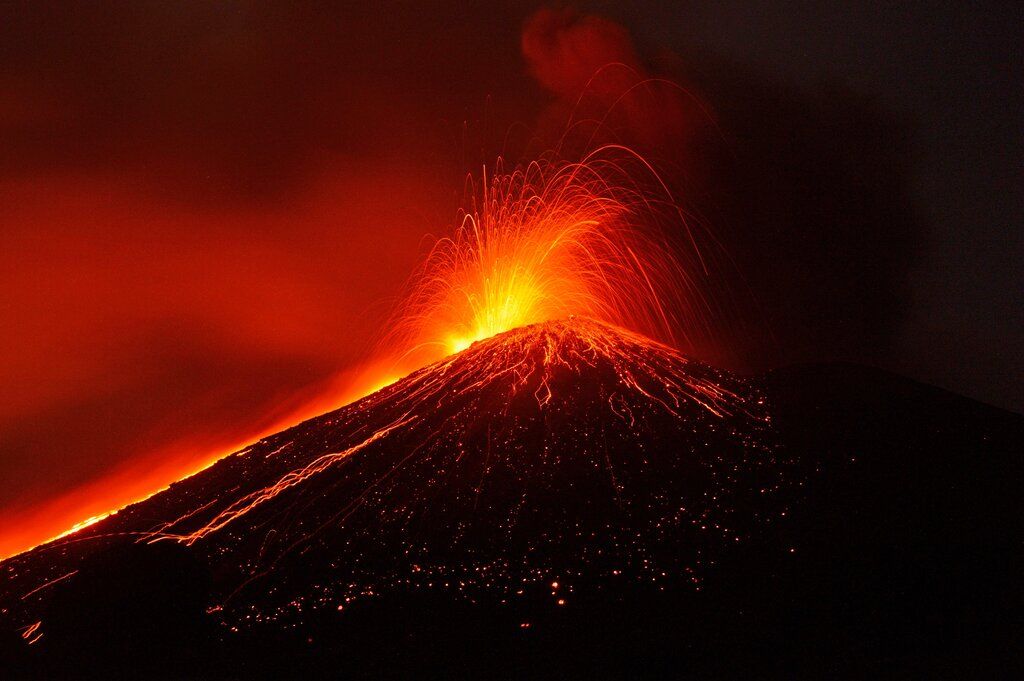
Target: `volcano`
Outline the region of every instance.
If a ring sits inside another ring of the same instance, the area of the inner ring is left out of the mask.
[[[640,335],[588,319],[571,318],[510,330],[437,362],[359,401],[268,437],[150,498],[70,536],[4,562],[0,606],[10,638],[7,648],[28,669],[123,669],[155,675],[256,675],[328,670],[372,674],[429,669],[455,672],[660,675],[669,670],[764,670],[821,672],[843,658],[862,672],[886,656],[900,656],[908,670],[933,672],[956,651],[1001,666],[1021,619],[1011,609],[1021,590],[999,576],[1019,557],[1018,544],[992,528],[1012,527],[1018,512],[1009,488],[1019,474],[1020,418],[883,374],[853,367],[811,367],[746,380],[697,362]],[[967,641],[947,636],[952,621],[968,632]],[[836,614],[853,608],[855,625],[840,624]]]

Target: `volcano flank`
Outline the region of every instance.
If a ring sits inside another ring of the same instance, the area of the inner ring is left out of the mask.
[[[865,371],[836,367],[776,373],[760,380],[739,379],[634,333],[588,319],[570,318],[511,330],[473,345],[350,405],[272,435],[92,527],[4,562],[0,615],[21,640],[10,644],[45,667],[92,656],[106,667],[116,658],[136,670],[159,659],[177,662],[150,672],[175,674],[220,660],[236,673],[270,674],[299,659],[312,669],[342,668],[371,673],[425,663],[445,669],[494,669],[488,650],[552,656],[552,669],[623,671],[645,655],[652,672],[683,659],[698,667],[736,645],[756,659],[795,656],[829,616],[850,602],[891,604],[885,581],[907,579],[898,571],[927,557],[923,590],[889,616],[865,605],[864,622],[904,622],[968,555],[973,569],[1002,561],[1004,545],[947,531],[946,513],[981,519],[972,498],[987,494],[992,518],[1002,519],[1005,477],[963,478],[968,456],[988,451],[995,470],[1006,471],[1020,419]],[[577,649],[557,643],[570,631],[589,641],[615,639],[581,668]],[[918,507],[936,509],[930,525],[893,501],[899,494],[924,498]],[[909,492],[904,472],[919,462],[928,442],[934,459]],[[911,554],[881,568],[870,563],[873,551],[891,561],[895,546]],[[941,438],[941,423],[959,422],[958,439]],[[864,587],[863,573],[883,569],[882,584]],[[962,493],[946,498],[949,479],[958,479]],[[308,645],[322,641],[326,652],[310,658]],[[811,602],[824,611],[796,618]],[[934,526],[946,549],[930,544]],[[823,574],[840,586],[822,591]],[[878,433],[865,432],[864,413]]]

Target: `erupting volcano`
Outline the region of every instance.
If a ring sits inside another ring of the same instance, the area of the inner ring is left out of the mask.
[[[621,2],[611,17],[533,3],[383,7],[361,3],[15,3],[0,21],[0,325],[0,671],[0,678],[724,679],[1024,678],[1021,511],[1024,418],[872,367],[887,367],[1016,405],[1008,271],[1013,269],[1006,110],[1018,38],[997,11],[897,10],[894,22],[830,3],[771,11]]]
[[[649,164],[627,148],[608,145],[571,164],[549,159],[474,182],[453,237],[439,240],[414,278],[370,366],[410,375],[362,399],[262,440],[145,501],[4,564],[15,600],[8,609],[34,643],[47,634],[38,618],[55,589],[75,583],[82,564],[112,547],[181,545],[213,575],[206,612],[234,632],[272,622],[301,627],[310,612],[343,610],[354,601],[396,592],[442,592],[472,602],[510,604],[549,590],[555,607],[624,583],[699,590],[705,569],[785,511],[792,478],[779,451],[764,394],[758,386],[688,358],[649,335],[678,346],[707,333],[708,298],[697,284],[706,265],[694,232]],[[669,221],[686,236],[677,242],[666,236]]]
[[[941,585],[963,566],[1003,564],[1007,543],[916,516],[924,509],[997,527],[1006,524],[1005,480],[1018,421],[939,397],[920,388],[829,367],[743,379],[690,358],[679,350],[712,336],[713,299],[700,283],[712,259],[648,164],[622,147],[604,147],[578,163],[539,162],[483,180],[451,237],[436,242],[369,364],[367,383],[380,382],[380,370],[406,376],[358,400],[263,439],[139,503],[3,563],[0,611],[17,656],[37,659],[37,668],[61,674],[82,660],[152,675],[279,675],[306,668],[376,675],[387,658],[390,670],[431,668],[495,673],[502,664],[488,650],[504,650],[519,663],[502,673],[634,674],[639,659],[658,677],[685,665],[717,670],[781,656],[819,670],[861,644],[857,634],[820,649],[819,665],[805,651],[828,614],[805,614],[791,604],[827,603],[823,612],[846,612],[867,600],[860,622],[899,640],[902,624],[934,609],[931,582],[899,577],[904,558]],[[963,483],[978,451],[985,453],[995,476],[953,499],[947,493]],[[892,579],[867,593],[859,586],[878,572],[880,561]],[[909,668],[930,671],[936,656],[928,651]],[[1001,611],[996,603],[973,624],[983,628]],[[969,501],[981,493],[992,506],[982,514]],[[666,220],[685,236],[669,240]],[[960,423],[948,443],[948,423]]]

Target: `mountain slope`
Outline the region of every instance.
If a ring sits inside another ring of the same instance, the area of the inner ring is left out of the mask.
[[[124,675],[128,677],[461,676],[500,678],[1018,678],[1024,671],[1019,641],[1024,637],[1020,500],[1024,418],[879,371],[848,365],[797,366],[753,380],[736,379],[627,332],[584,320],[573,319],[511,331],[416,373],[375,395],[272,436],[100,524],[0,565],[0,651],[36,676]]]
[[[8,562],[6,569],[33,578],[30,589],[75,569],[74,562],[98,546],[129,541],[183,543],[215,570],[214,609],[234,628],[269,620],[301,621],[309,608],[342,608],[353,599],[391,589],[447,589],[473,599],[515,599],[530,585],[561,584],[555,603],[575,590],[628,580],[699,584],[705,565],[724,550],[746,540],[757,525],[784,509],[777,497],[789,469],[778,458],[763,397],[753,385],[687,359],[672,350],[625,331],[584,319],[575,318],[517,329],[479,343],[354,404],[269,437],[166,491],[76,535],[67,549],[51,548]]]

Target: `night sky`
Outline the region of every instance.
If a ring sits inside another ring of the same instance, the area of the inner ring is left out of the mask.
[[[891,7],[846,3],[584,3],[538,16],[539,3],[505,3],[479,8],[382,3],[353,9],[292,2],[270,10],[257,3],[176,4],[136,1],[83,3],[11,2],[0,8],[0,507],[0,556],[171,480],[203,456],[253,437],[315,395],[340,394],[427,243],[425,236],[447,231],[461,202],[465,176],[502,153],[515,163],[551,142],[590,72],[611,60],[679,84],[687,93],[628,103],[610,123],[617,137],[658,162],[680,203],[711,227],[735,262],[718,284],[738,294],[724,315],[719,342],[690,349],[704,359],[749,373],[796,362],[843,360],[875,365],[1015,411],[1024,410],[1024,281],[1022,276],[1021,9],[1017,3],[894,3]],[[589,104],[599,109],[612,97],[598,86]]]

